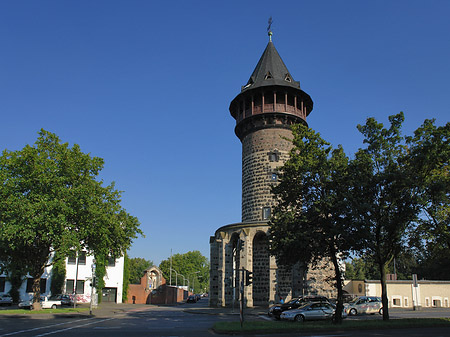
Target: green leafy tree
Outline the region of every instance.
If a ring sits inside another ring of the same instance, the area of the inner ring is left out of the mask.
[[[20,151],[3,151],[0,162],[0,257],[7,267],[19,263],[26,267],[33,279],[34,307],[39,309],[40,279],[45,267],[68,255],[71,250],[79,251],[84,250],[97,256],[122,256],[137,235],[142,233],[137,219],[126,212],[121,206],[121,192],[114,189],[114,184],[104,187],[102,181],[97,178],[104,164],[102,159],[82,152],[77,144],[72,147],[63,142],[55,135],[42,129],[34,146],[27,145]]]
[[[414,191],[414,177],[409,172],[407,150],[404,140],[400,130],[405,117],[402,113],[389,117],[391,126],[387,129],[373,118],[368,118],[365,125],[358,125],[359,131],[363,134],[366,147],[358,150],[350,164],[350,175],[352,179],[351,197],[352,203],[352,223],[359,228],[359,232],[365,236],[364,248],[362,253],[373,258],[379,268],[382,294],[383,312],[383,320],[389,320],[388,301],[386,287],[386,268],[400,252],[405,244],[404,236],[418,214],[417,202]]]
[[[419,270],[423,277],[438,279],[448,279],[450,275],[450,165],[450,123],[440,127],[436,126],[434,120],[425,120],[421,127],[416,130],[413,136],[407,139],[410,149],[409,153],[411,162],[410,166],[416,177],[417,191],[420,202],[421,216],[418,220],[417,227],[413,233],[411,243],[417,248],[420,253],[421,266]]]
[[[417,271],[419,267],[417,254],[416,250],[405,248],[386,266],[386,273],[391,274],[397,274],[397,279],[401,280],[412,279],[412,274]],[[361,257],[354,257],[350,262],[346,262],[346,267],[345,278],[351,280],[366,280],[364,279],[373,280],[380,279],[380,274],[378,266],[372,256],[365,256]]]
[[[130,258],[129,261],[129,283],[132,284],[139,284],[143,275],[144,275],[144,271],[153,266],[153,262],[149,260],[147,260],[143,258]]]
[[[51,279],[51,283],[50,287],[52,295],[54,295],[61,294],[64,286],[66,271],[65,259],[61,258],[57,259],[53,266],[51,273],[52,273]]]
[[[274,189],[277,202],[270,224],[270,248],[271,254],[276,256],[278,263],[285,265],[292,265],[298,262],[312,267],[324,258],[329,259],[334,267],[335,274],[334,279],[338,294],[336,314],[336,323],[341,323],[342,319],[341,315],[343,307],[343,267],[341,262],[357,244],[357,235],[348,218],[348,203],[346,195],[348,191],[348,159],[345,155],[342,146],[335,150],[316,133],[312,130],[302,125],[295,125],[293,129],[293,147],[290,153],[290,158],[281,169],[280,182]]]
[[[122,302],[125,304],[128,298],[128,290],[130,282],[130,277],[129,260],[128,253],[125,253],[124,256],[124,263],[123,276],[122,295]]]
[[[6,280],[10,283],[11,287],[9,293],[12,298],[14,303],[18,303],[20,300],[20,295],[19,290],[23,282],[26,278],[27,272],[26,267],[20,264],[16,264],[12,263],[2,260],[5,265],[8,265],[8,269],[6,273]]]
[[[345,279],[350,280],[356,280],[374,279],[376,278],[369,276],[374,274],[370,273],[375,269],[375,275],[376,273],[376,266],[374,266],[373,261],[369,258],[353,258],[350,262],[346,262]],[[377,276],[376,279],[380,279]]]
[[[177,284],[179,285],[184,284],[185,280],[189,280],[190,287],[194,287],[194,292],[197,293],[204,292],[209,287],[209,260],[198,251],[191,251],[184,254],[174,254],[171,259],[164,260],[161,262],[159,267],[163,273],[168,285],[170,281],[170,275],[172,275],[172,283],[173,285]],[[170,267],[172,264],[172,274],[170,272]],[[178,272],[178,279],[176,279],[177,275]]]

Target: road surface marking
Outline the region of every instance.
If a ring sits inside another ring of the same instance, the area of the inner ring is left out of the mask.
[[[7,336],[28,332],[39,330],[49,328],[57,326],[64,325],[80,321],[84,321],[94,319],[92,318],[88,318],[86,319],[82,319],[74,321],[67,322],[55,324],[29,329],[17,331],[5,334],[0,335],[0,337]]]
[[[84,324],[63,329],[59,330],[57,330],[34,336],[36,337],[40,337],[49,335],[66,331],[90,325],[107,321],[114,319],[115,318],[108,318],[102,320],[91,322]]]

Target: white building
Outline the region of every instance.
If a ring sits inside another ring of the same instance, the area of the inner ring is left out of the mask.
[[[76,286],[77,302],[82,303],[86,303],[90,302],[91,296],[91,291],[93,291],[94,297],[94,302],[96,302],[96,290],[91,288],[92,282],[92,268],[94,260],[94,256],[87,256],[81,253],[78,258],[70,257],[66,259],[66,275],[63,289],[63,293],[69,294],[73,294],[74,290],[74,280],[77,279]],[[124,257],[116,259],[109,259],[104,280],[106,285],[102,290],[102,302],[111,302],[122,303],[122,297],[124,262]],[[44,296],[52,296],[51,291],[52,267],[46,267],[41,279],[41,294]],[[28,274],[28,278],[23,283],[20,289],[20,300],[26,300],[32,298],[33,294],[32,289],[32,279]],[[0,293],[9,293],[11,286],[6,280],[6,275],[2,274],[0,277]]]
[[[387,280],[386,284],[389,307],[396,308],[422,308],[443,307],[447,308],[450,307],[450,281],[422,280],[412,281],[414,280]],[[381,285],[379,280],[346,280],[344,290],[349,294],[356,296],[374,296],[381,297]]]

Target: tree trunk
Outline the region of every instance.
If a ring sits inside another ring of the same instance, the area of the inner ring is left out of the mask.
[[[46,256],[46,258],[43,263],[39,266],[40,265],[36,264],[31,273],[33,280],[32,290],[33,292],[33,300],[32,309],[35,310],[40,310],[42,309],[40,299],[41,292],[40,285],[41,276],[43,275],[48,258],[48,256]]]
[[[32,287],[33,293],[33,298],[32,309],[35,310],[40,310],[42,309],[40,301],[40,277],[42,274],[42,273],[38,276],[33,278],[33,283]]]
[[[335,276],[337,291],[338,292],[335,313],[333,321],[336,324],[342,324],[343,299],[343,288],[342,275],[339,263],[334,246],[333,244],[329,245],[332,246],[330,250],[331,252],[331,257],[335,270]]]
[[[382,295],[382,300],[383,320],[386,320],[385,321],[389,320],[388,301],[387,293],[386,278],[386,264],[381,262],[379,262],[380,274],[381,275],[380,279]]]

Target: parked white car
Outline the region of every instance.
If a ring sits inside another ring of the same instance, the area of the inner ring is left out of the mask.
[[[57,307],[61,307],[61,300],[50,300],[46,297],[45,296],[41,296],[40,298],[40,302],[43,309],[56,309]],[[29,299],[31,300],[22,301],[18,304],[19,308],[25,308],[32,309],[33,299]]]

